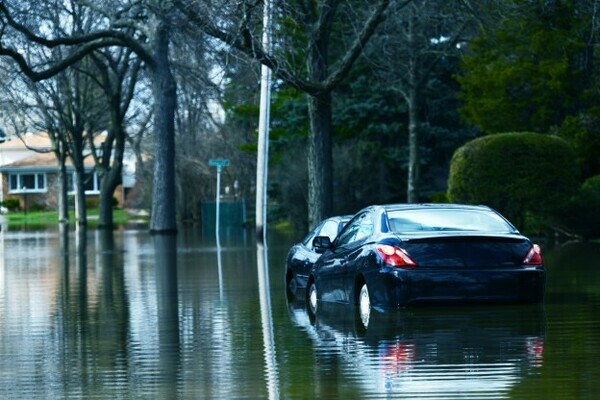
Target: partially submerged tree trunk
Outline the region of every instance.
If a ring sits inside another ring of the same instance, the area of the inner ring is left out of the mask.
[[[73,132],[73,136],[71,146],[71,159],[74,167],[73,180],[73,185],[75,193],[75,215],[76,227],[81,228],[87,226],[87,210],[85,198],[85,170],[83,154],[83,131]]]
[[[98,228],[110,230],[114,228],[113,211],[113,196],[116,189],[121,182],[122,178],[122,174],[123,158],[125,146],[125,132],[118,132],[109,134],[111,142],[107,139],[106,145],[103,149],[103,154],[101,162],[102,166],[102,170],[99,177],[100,181],[99,213]],[[108,149],[114,137],[115,144],[114,149]],[[110,159],[106,159],[108,156],[114,161],[110,164]],[[111,124],[117,123],[116,121],[112,121]]]
[[[163,18],[157,24],[153,46],[155,64],[151,71],[152,77],[152,87],[155,104],[154,123],[155,146],[154,169],[154,181],[152,201],[152,212],[150,224],[150,232],[155,233],[173,233],[177,232],[176,221],[175,172],[175,138],[174,121],[176,105],[176,84],[170,66],[169,57],[170,23]]]
[[[67,191],[68,183],[68,179],[66,167],[66,155],[64,154],[64,150],[59,150],[55,153],[58,161],[57,204],[58,202],[58,222],[62,224],[67,224],[69,219],[68,204],[68,195]],[[62,148],[62,144],[58,145]]]
[[[89,142],[92,148],[100,181],[99,214],[98,228],[110,230],[114,229],[113,208],[113,197],[118,185],[122,183],[123,161],[127,136],[124,124],[125,115],[133,98],[141,63],[140,58],[133,60],[131,50],[122,50],[116,54],[110,51],[104,52],[103,57],[94,57],[101,79],[101,85],[109,103],[109,128],[105,139],[101,146],[101,151],[97,152],[93,140]]]

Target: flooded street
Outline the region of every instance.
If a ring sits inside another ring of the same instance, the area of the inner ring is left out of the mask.
[[[575,243],[549,250],[544,254],[548,275],[546,299],[542,306],[467,306],[407,308],[384,313],[372,311],[368,328],[364,329],[352,306],[323,304],[315,319],[306,314],[303,292],[286,293],[283,276],[285,257],[296,236],[271,235],[268,249],[257,247],[250,232],[221,232],[221,251],[217,251],[214,238],[191,230],[181,231],[177,237],[150,236],[147,231],[88,232],[85,236],[51,231],[0,231],[0,399],[42,398],[323,399],[407,398],[411,399],[597,399],[600,386],[600,244]]]

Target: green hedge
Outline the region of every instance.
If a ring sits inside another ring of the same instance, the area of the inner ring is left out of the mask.
[[[573,151],[567,142],[557,137],[541,134],[525,132],[490,135],[472,140],[457,150],[454,154],[451,162],[448,186],[448,197],[451,202],[477,204],[485,204],[498,210],[519,227],[523,228],[526,215],[551,216],[567,203],[578,187],[578,165]]]

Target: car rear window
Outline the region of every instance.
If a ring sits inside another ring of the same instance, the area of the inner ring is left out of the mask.
[[[515,229],[510,225],[500,216],[493,211],[477,210],[453,209],[415,209],[411,210],[389,211],[388,216],[390,227],[393,232],[400,233],[404,233],[428,231],[470,231],[496,233],[508,233],[515,232]]]

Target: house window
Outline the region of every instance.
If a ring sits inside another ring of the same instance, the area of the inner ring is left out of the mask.
[[[46,173],[11,173],[9,176],[9,193],[39,193],[46,192]]]
[[[89,172],[84,174],[84,184],[85,194],[99,194],[100,190],[99,189],[99,180],[97,172]],[[67,186],[69,194],[75,194],[74,179],[74,173],[68,174],[68,179]]]

